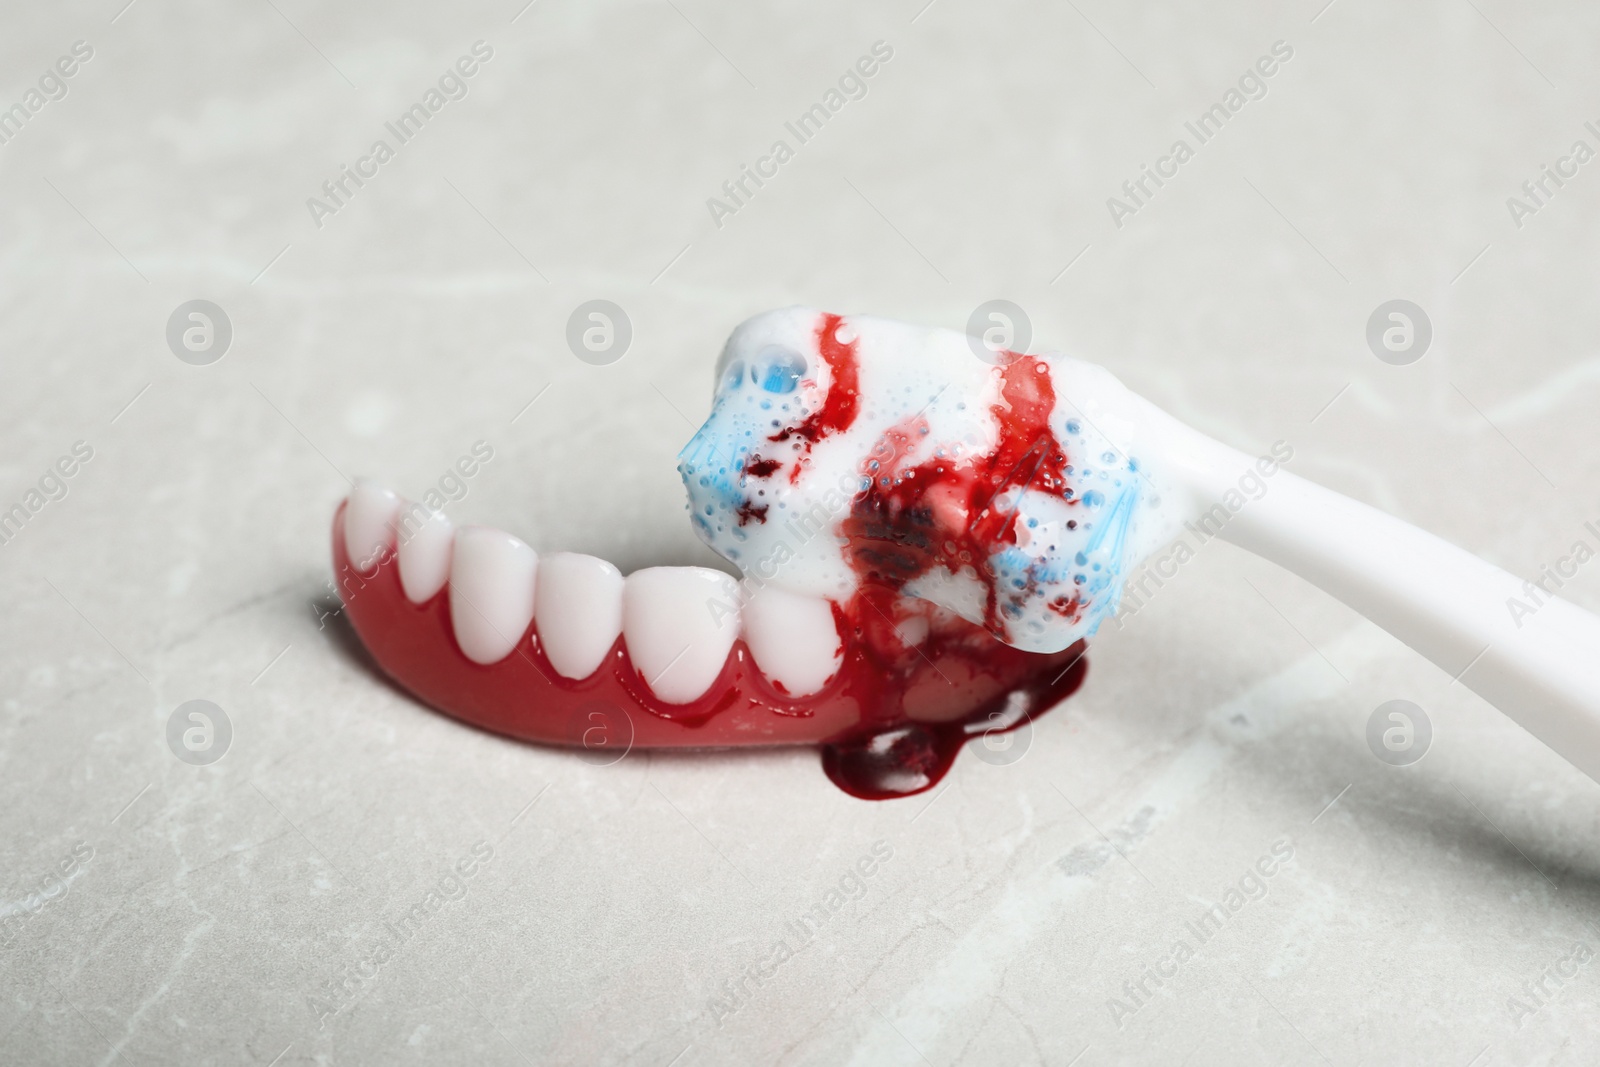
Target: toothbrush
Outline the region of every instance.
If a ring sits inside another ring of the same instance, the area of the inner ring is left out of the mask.
[[[1600,619],[1555,597],[1519,619],[1505,609],[1524,583],[1444,541],[1201,435],[1131,392],[1100,366],[1064,356],[985,351],[957,332],[791,307],[757,316],[735,329],[717,365],[713,412],[678,457],[696,533],[743,574],[694,567],[648,568],[626,576],[596,557],[539,553],[509,533],[466,527],[363,481],[334,517],[334,560],[351,622],[383,670],[427,703],[467,721],[522,739],[579,748],[592,761],[620,758],[632,747],[819,743],[828,775],[848,793],[875,798],[910,795],[937,784],[968,739],[1013,730],[1070,696],[1085,677],[1084,644],[1117,609],[1125,579],[1193,523],[1304,576],[1365,615],[1479,693],[1597,781],[1600,767]],[[1249,499],[1239,489],[1251,477],[1267,490]]]

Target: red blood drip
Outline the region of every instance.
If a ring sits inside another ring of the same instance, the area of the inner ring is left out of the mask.
[[[941,723],[916,723],[907,721],[897,726],[853,732],[849,737],[823,746],[823,768],[831,780],[843,790],[861,799],[891,799],[922,792],[938,784],[948,772],[963,745],[974,736],[1014,731],[1077,691],[1088,669],[1081,641],[1067,651],[1076,656],[1049,681],[1035,682],[1006,694],[1000,694],[959,719]],[[1002,726],[989,726],[1015,701],[1021,710],[1014,720],[1006,718]]]
[[[886,799],[922,792],[942,780],[965,741],[984,732],[1009,733],[1067,697],[1080,686],[1087,669],[1082,642],[1051,656],[1036,656],[1000,644],[965,621],[905,599],[889,585],[867,581],[845,607],[834,606],[835,622],[846,643],[852,686],[864,692],[866,713],[859,725],[829,740],[823,747],[823,769],[839,788],[862,799]],[[1050,668],[996,685],[998,676],[1030,659]],[[921,643],[901,640],[906,627],[931,623]]]
[[[752,502],[746,501],[741,504],[737,510],[738,521],[741,526],[747,525],[752,520],[762,524],[766,523],[766,516],[769,509],[768,505],[756,505]]]

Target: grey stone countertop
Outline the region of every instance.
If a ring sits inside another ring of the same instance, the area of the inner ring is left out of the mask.
[[[1219,542],[1092,644],[1087,685],[1037,725],[1023,759],[1000,767],[963,754],[941,792],[874,805],[835,790],[810,751],[634,755],[609,768],[462,727],[376,679],[326,610],[329,518],[357,473],[420,496],[480,439],[495,450],[450,514],[632,567],[715,561],[689,530],[673,457],[708,409],[711,365],[729,328],[757,310],[796,303],[961,328],[982,301],[1004,297],[1026,309],[1036,344],[1085,353],[1185,421],[1252,454],[1288,441],[1296,472],[1390,511],[1528,578],[1600,538],[1600,349],[1598,8],[1485,0],[1000,4],[953,0],[768,5],[497,0],[330,5],[300,0],[72,0],[0,14],[0,506],[30,515],[0,546],[0,1061],[19,1064],[1162,1064],[1587,1064],[1600,1057],[1600,788],[1452,679],[1314,587]],[[614,300],[633,324],[625,358],[602,367],[575,360],[563,337],[574,307]],[[1433,739],[1419,763],[1387,766],[1366,745],[1368,717],[1394,698],[1425,708]],[[1433,334],[1422,359],[1390,366],[1368,349],[1367,319],[1394,298],[1420,305]],[[231,333],[222,359],[193,366],[168,347],[168,317],[196,298],[222,308]],[[225,709],[225,756],[192,766],[168,748],[173,709],[199,698]],[[792,919],[841,896],[820,934],[779,960]],[[1562,593],[1600,609],[1600,563],[1584,563]],[[432,892],[448,898],[403,939],[390,926]],[[789,126],[820,103],[829,117],[802,140]],[[746,165],[770,175],[731,200]]]

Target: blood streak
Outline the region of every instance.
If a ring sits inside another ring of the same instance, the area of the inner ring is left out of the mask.
[[[784,428],[767,439],[773,442],[783,442],[797,436],[803,444],[790,473],[790,483],[796,485],[814,444],[831,434],[847,431],[853,424],[857,415],[859,398],[858,360],[855,340],[843,342],[838,335],[842,317],[836,314],[822,314],[816,337],[818,350],[830,369],[830,385],[821,405],[797,425]]]

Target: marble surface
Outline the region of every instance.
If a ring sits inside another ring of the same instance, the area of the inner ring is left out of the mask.
[[[876,805],[842,796],[806,751],[633,755],[610,768],[484,735],[429,712],[372,675],[329,610],[327,528],[348,476],[364,472],[419,496],[480,439],[496,452],[451,513],[620,564],[713,562],[688,527],[672,458],[706,410],[720,340],[747,314],[792,302],[959,327],[983,300],[1015,300],[1042,344],[1089,354],[1178,416],[1244,450],[1292,442],[1294,470],[1416,522],[1524,576],[1562,557],[1600,515],[1597,161],[1515,219],[1506,201],[1599,125],[1595,7],[1474,0],[1042,5],[961,0],[763,5],[495,0],[357,5],[75,0],[0,14],[0,108],[41,87],[38,110],[0,150],[0,509],[45,484],[39,511],[1,549],[0,1061],[36,1064],[1286,1064],[1582,1064],[1600,1049],[1600,789],[1450,678],[1319,591],[1226,545],[1209,546],[1120,628],[1099,636],[1083,692],[1039,723],[1022,760],[1001,767],[964,754],[940,793]],[[306,206],[480,40],[493,55],[334,212]],[[634,338],[619,362],[593,367],[567,350],[568,314],[596,297],[625,308]],[[1434,736],[1421,762],[1392,768],[1367,748],[1367,719],[1391,698],[1424,707]],[[1364,335],[1373,309],[1401,297],[1426,309],[1434,339],[1413,365],[1380,363]],[[166,732],[175,708],[197,698],[223,708],[232,730],[224,758],[200,767],[176,759]],[[224,358],[192,366],[168,348],[168,316],[194,298],[217,303],[233,327]],[[881,40],[894,54],[804,145],[785,130]],[[1186,129],[1281,40],[1293,53],[1205,144]],[[783,137],[793,155],[731,215],[705,203]],[[1182,137],[1195,152],[1130,215],[1106,205]],[[782,959],[792,921],[836,891],[845,898],[818,935]],[[1573,600],[1600,609],[1600,562],[1566,585]],[[59,483],[46,475],[81,440],[93,455]],[[1190,930],[1211,904],[1236,902],[1220,932]],[[48,72],[81,40],[93,53],[58,83]]]

